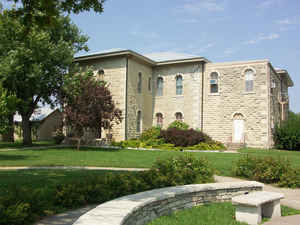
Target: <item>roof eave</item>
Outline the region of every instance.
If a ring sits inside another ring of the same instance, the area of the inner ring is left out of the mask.
[[[173,60],[160,61],[156,63],[156,66],[169,65],[173,64],[188,63],[199,62],[203,62],[207,63],[210,62],[210,61],[203,57],[196,57],[194,58],[179,59]]]

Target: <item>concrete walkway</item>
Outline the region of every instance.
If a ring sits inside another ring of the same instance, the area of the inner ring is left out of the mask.
[[[70,211],[43,219],[43,220],[33,225],[71,225],[82,215],[97,206],[93,206],[89,206],[76,210]],[[283,193],[286,197],[280,202],[284,205],[300,210],[300,189],[277,188],[270,185],[265,185],[264,188],[265,191],[269,191]],[[264,225],[300,225],[300,215],[291,216],[283,217],[264,223]],[[244,181],[241,179],[229,177],[215,176],[216,182],[231,182]],[[95,167],[99,169],[106,169],[110,170],[112,169],[117,170],[120,168],[111,168]],[[140,170],[140,168],[121,168],[129,170],[133,171],[136,170]]]

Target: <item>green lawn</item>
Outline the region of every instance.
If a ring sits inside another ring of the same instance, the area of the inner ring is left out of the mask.
[[[124,150],[113,150],[89,148],[84,148],[80,151],[70,148],[65,148],[57,149],[48,147],[49,149],[34,150],[0,151],[0,166],[88,166],[111,167],[123,167],[128,168],[132,167],[141,168],[149,168],[157,158],[163,159],[172,156],[187,154],[182,152],[174,151],[146,151]],[[243,154],[225,153],[194,152],[196,153],[190,153],[197,157],[206,157],[218,171],[220,175],[230,176],[232,162],[236,160],[242,156]],[[244,149],[239,152],[257,156],[264,156],[287,157],[295,167],[300,167],[300,152],[272,150],[266,150]]]
[[[174,151],[146,151],[124,150],[113,150],[89,148],[84,148],[80,151],[70,148],[65,148],[57,149],[48,147],[50,149],[30,150],[4,151],[0,153],[0,166],[89,166],[112,167],[124,167],[128,168],[132,167],[143,168],[149,168],[157,158],[163,159],[172,156],[187,154],[182,152]],[[195,152],[196,153],[190,153],[197,157],[206,157],[219,172],[222,175],[229,176],[231,168],[232,162],[238,159],[243,154],[225,153]],[[289,159],[295,167],[300,167],[300,152],[290,151],[245,149],[243,149],[239,152],[257,156],[266,156],[285,157]]]
[[[9,142],[6,142],[0,141],[0,150],[9,149],[13,149],[15,148],[18,149],[26,147],[22,145],[22,141],[20,140],[18,140],[13,143]],[[54,145],[54,142],[52,141],[33,141],[33,145],[34,147],[49,146]]]
[[[7,190],[11,189],[15,187],[38,188],[47,188],[51,189],[58,184],[69,183],[69,182],[87,178],[94,175],[102,175],[106,173],[128,173],[130,172],[114,171],[94,170],[90,170],[68,169],[62,170],[58,169],[58,170],[53,169],[49,170],[43,169],[39,170],[35,169],[33,170],[8,170],[0,171],[0,191]]]
[[[229,202],[224,203],[212,203],[194,207],[190,209],[183,210],[174,212],[170,215],[157,218],[147,225],[220,225],[218,224],[227,225],[246,225],[247,223],[238,222],[234,219],[235,211],[235,207]],[[300,214],[300,210],[295,210],[285,206],[281,206],[282,216],[287,216],[291,215]],[[267,219],[263,219],[263,222],[267,221]]]

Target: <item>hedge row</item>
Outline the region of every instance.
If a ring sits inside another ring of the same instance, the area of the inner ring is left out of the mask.
[[[284,158],[264,157],[257,157],[246,155],[238,160],[233,167],[233,173],[235,176],[242,177],[258,181],[265,183],[274,183],[280,186],[285,187],[289,187],[293,188],[300,187],[300,168],[292,168],[290,161]]]

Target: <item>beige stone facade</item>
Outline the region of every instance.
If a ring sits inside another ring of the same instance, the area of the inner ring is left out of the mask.
[[[144,130],[157,125],[158,121],[164,129],[176,119],[176,113],[182,114],[182,120],[193,128],[202,130],[216,140],[226,143],[242,143],[250,147],[270,148],[273,144],[272,133],[275,125],[286,119],[289,107],[288,102],[288,87],[293,86],[293,82],[286,70],[275,70],[268,60],[262,60],[238,62],[213,63],[202,57],[194,57],[170,60],[156,61],[129,50],[110,52],[78,57],[74,60],[82,66],[93,66],[97,77],[100,70],[104,71],[104,79],[109,82],[114,99],[118,106],[122,110],[124,119],[122,123],[114,127],[112,132],[114,140],[123,140],[137,137]],[[157,119],[158,114],[162,115],[161,121]],[[177,77],[181,79],[180,84]]]
[[[51,113],[41,121],[41,123],[37,129],[37,140],[40,141],[46,141],[53,140],[53,133],[61,126],[62,120],[62,113],[57,109]]]

